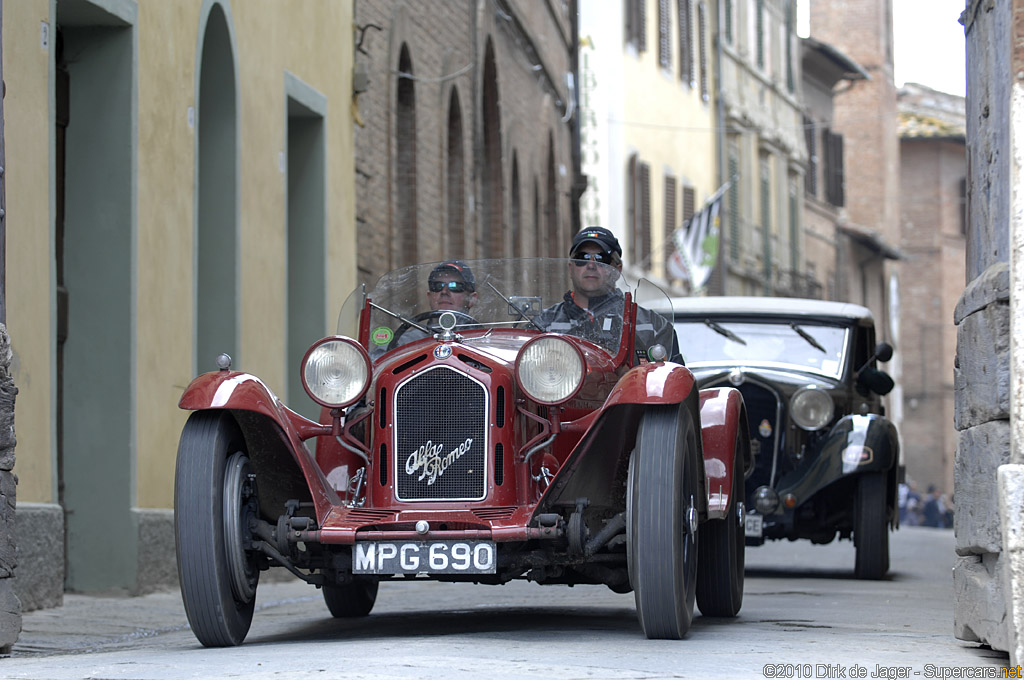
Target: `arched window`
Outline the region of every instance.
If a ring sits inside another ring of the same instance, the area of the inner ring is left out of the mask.
[[[448,115],[446,197],[447,201],[447,241],[444,257],[467,258],[465,238],[465,167],[461,107],[457,89],[453,88],[450,95]]]
[[[512,158],[511,175],[511,217],[512,257],[517,258],[522,257],[522,243],[523,237],[522,230],[520,185],[517,153],[513,152]]]
[[[396,95],[395,166],[394,176],[396,184],[394,210],[394,249],[397,259],[397,266],[404,266],[416,263],[419,259],[417,238],[416,127],[415,87],[412,78],[413,70],[408,46],[403,44],[399,56],[397,91]]]
[[[485,50],[483,77],[483,117],[484,163],[482,182],[482,194],[483,240],[486,257],[504,258],[504,233],[502,216],[503,198],[499,97],[494,49],[492,41],[488,39]]]

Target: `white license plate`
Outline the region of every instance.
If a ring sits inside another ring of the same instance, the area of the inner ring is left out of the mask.
[[[427,541],[356,542],[353,549],[352,572],[358,574],[489,574],[496,572],[496,549],[494,541],[474,541],[441,540]]]
[[[748,513],[744,517],[744,522],[745,536],[760,538],[763,534],[763,516],[758,514]]]

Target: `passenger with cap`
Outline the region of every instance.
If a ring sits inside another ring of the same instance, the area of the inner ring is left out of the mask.
[[[624,308],[624,295],[615,285],[622,272],[622,249],[613,233],[604,227],[587,227],[575,235],[570,248],[570,273],[573,289],[567,292],[562,301],[545,310],[533,320],[546,331],[567,333],[588,339],[603,345],[616,345],[621,334],[621,324]],[[646,360],[648,349],[655,344],[661,344],[668,353],[668,360],[682,363],[678,342],[673,326],[662,316],[638,306],[635,333],[635,351]]]

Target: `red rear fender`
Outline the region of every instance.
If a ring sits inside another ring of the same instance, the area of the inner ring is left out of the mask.
[[[708,482],[709,518],[720,518],[725,516],[730,506],[735,500],[731,497],[733,474],[744,475],[751,462],[750,457],[749,434],[744,404],[741,393],[732,387],[700,390],[700,419],[705,467]],[[740,442],[740,469],[734,469],[737,438]]]

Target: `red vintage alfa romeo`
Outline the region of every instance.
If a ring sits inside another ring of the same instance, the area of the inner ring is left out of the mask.
[[[532,259],[472,261],[407,267],[384,275],[371,290],[357,289],[342,308],[336,334],[313,342],[301,364],[302,385],[321,408],[319,419],[311,420],[288,408],[259,377],[232,369],[226,354],[219,359],[220,370],[200,375],[188,386],[178,405],[192,412],[180,437],[175,483],[175,524],[180,585],[188,620],[198,640],[205,646],[238,645],[249,631],[261,571],[282,568],[321,590],[331,615],[348,617],[369,615],[383,581],[418,578],[496,585],[523,578],[541,584],[604,584],[617,593],[634,592],[638,619],[647,638],[682,638],[688,631],[696,604],[705,616],[735,616],[741,608],[744,570],[743,481],[753,466],[745,407],[739,391],[728,387],[700,390],[687,367],[667,360],[671,349],[656,333],[666,322],[647,308],[670,309],[665,295],[647,281],[631,287],[615,268],[593,261]],[[577,319],[560,313],[575,267],[598,268],[601,303]]]

